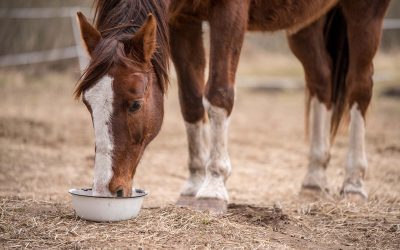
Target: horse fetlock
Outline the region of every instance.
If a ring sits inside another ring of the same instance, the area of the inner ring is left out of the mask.
[[[366,157],[367,156],[359,157],[354,157],[350,156],[347,162],[346,171],[346,178],[364,178],[365,174],[366,171],[368,167],[368,163]]]
[[[189,169],[191,175],[197,175],[201,174],[204,175],[205,173],[207,158],[205,157],[192,157],[189,161],[188,165]]]
[[[306,175],[303,180],[302,187],[304,189],[311,189],[321,191],[326,191],[328,190],[327,185],[327,180],[325,170],[325,168],[320,166],[321,167],[316,167],[312,165],[311,164]]]
[[[228,194],[227,190],[225,186],[225,178],[222,176],[206,175],[206,177],[201,187],[196,196],[196,198],[200,199],[205,198],[211,198],[223,200],[228,201]]]
[[[316,150],[312,151],[309,157],[310,166],[309,168],[313,167],[314,168],[322,168],[326,169],[328,164],[330,160],[330,154],[329,150],[323,151],[314,151]]]
[[[219,177],[219,176],[223,177],[223,180],[226,181],[226,180],[229,176],[231,172],[231,165],[230,160],[228,156],[224,157],[221,157],[217,159],[210,159],[206,166],[207,174],[215,177]]]
[[[205,172],[203,169],[202,171],[194,172],[191,171],[190,175],[188,179],[184,185],[182,191],[181,190],[181,195],[186,196],[195,196],[198,192],[200,188],[204,181]]]

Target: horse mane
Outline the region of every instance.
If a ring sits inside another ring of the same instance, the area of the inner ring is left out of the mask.
[[[101,34],[104,39],[100,42],[93,52],[92,58],[88,66],[79,79],[74,94],[76,98],[79,98],[85,90],[89,88],[108,72],[112,66],[118,64],[126,65],[136,63],[125,55],[124,44],[127,44],[132,37],[146,20],[149,12],[156,18],[157,26],[157,34],[156,38],[157,46],[156,50],[151,60],[151,63],[155,72],[159,84],[164,94],[166,93],[169,81],[168,75],[169,67],[169,59],[170,55],[167,22],[167,7],[164,0],[95,0],[94,5],[95,10],[94,19],[95,27]]]

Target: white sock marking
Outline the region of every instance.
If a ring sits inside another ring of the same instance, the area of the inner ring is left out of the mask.
[[[231,164],[227,149],[227,135],[229,122],[229,118],[225,109],[211,105],[205,97],[203,100],[203,104],[208,113],[210,121],[210,146],[211,148],[209,161],[207,162],[206,173],[206,178],[197,195],[198,198],[214,198],[228,200],[228,194],[225,186],[225,182],[231,171]]]
[[[94,180],[93,195],[111,196],[108,186],[113,174],[112,167],[112,152],[114,147],[111,132],[111,122],[110,122],[113,111],[113,90],[112,85],[113,79],[108,76],[104,76],[99,82],[95,84],[84,93],[84,98],[89,104],[92,110],[92,116],[95,135],[95,142],[96,148],[94,172]]]
[[[332,113],[330,109],[329,111],[324,103],[319,102],[317,98],[313,98],[311,103],[313,111],[313,116],[312,129],[310,151],[310,159],[311,163],[320,165],[325,164],[329,157],[330,138],[331,117]]]
[[[189,154],[189,160],[188,164],[190,172],[190,175],[181,193],[183,195],[195,196],[197,193],[204,180],[205,174],[206,163],[208,159],[209,155],[209,125],[202,121],[195,123],[185,123],[186,127],[188,144]]]
[[[330,137],[331,117],[332,113],[331,110],[328,110],[325,104],[320,102],[317,98],[313,97],[311,101],[312,117],[312,126],[310,143],[309,162],[308,172],[303,182],[303,186],[325,188],[326,182],[325,169],[328,163],[330,155]]]
[[[363,117],[358,107],[358,104],[353,104],[353,105],[350,111],[350,120],[349,145],[349,149],[347,159],[345,179],[344,186],[344,192],[357,192],[361,194],[365,197],[367,197],[367,193],[365,191],[363,187],[363,181],[368,164],[365,149],[365,122]]]

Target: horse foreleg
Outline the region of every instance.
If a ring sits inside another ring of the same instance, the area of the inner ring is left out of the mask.
[[[181,205],[191,205],[185,201],[190,201],[190,197],[194,197],[197,193],[204,179],[205,173],[205,166],[209,155],[208,134],[208,125],[205,118],[206,114],[202,102],[205,81],[204,77],[205,57],[202,36],[202,30],[201,21],[193,21],[180,22],[178,25],[170,24],[170,41],[172,58],[177,72],[179,91],[179,95],[181,110],[185,123],[187,135],[189,159],[188,163],[190,175],[183,188],[181,195],[184,196],[177,203]]]
[[[331,85],[332,83],[331,74],[332,69],[330,57],[325,47],[323,34],[324,20],[321,20],[288,37],[289,44],[291,49],[296,56],[302,63],[305,73],[306,83],[310,99],[309,107],[311,118],[305,117],[310,120],[310,144],[308,170],[304,178],[302,185],[302,191],[322,191],[327,190],[327,184],[325,171],[329,162],[330,156],[330,126],[332,113],[331,102]]]
[[[342,188],[342,193],[346,198],[367,199],[367,193],[364,183],[365,174],[367,169],[367,157],[365,149],[365,115],[371,99],[373,83],[372,79],[373,71],[373,65],[372,61],[378,47],[381,35],[381,30],[383,18],[389,1],[371,0],[362,2],[354,1],[342,1],[343,8],[347,23],[349,45],[350,61],[349,69],[346,81],[350,114],[349,147],[345,171],[345,177]]]
[[[231,170],[231,165],[227,147],[227,140],[229,119],[234,103],[234,91],[235,75],[245,32],[247,23],[248,7],[248,1],[236,0],[230,1],[219,1],[213,4],[209,21],[210,25],[210,57],[209,78],[206,87],[205,97],[203,101],[210,121],[210,156],[206,166],[206,176],[204,182],[196,196],[200,205],[206,209],[208,207],[216,212],[225,212],[228,199],[228,194],[225,184]]]

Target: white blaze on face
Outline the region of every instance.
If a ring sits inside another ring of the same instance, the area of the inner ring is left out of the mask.
[[[111,118],[113,111],[113,90],[112,85],[113,79],[108,76],[104,76],[99,82],[95,84],[84,93],[84,98],[90,106],[92,110],[92,116],[95,135],[96,154],[95,155],[94,180],[93,191],[94,195],[111,196],[108,186],[113,174],[112,167],[112,162],[113,140],[111,132]]]

